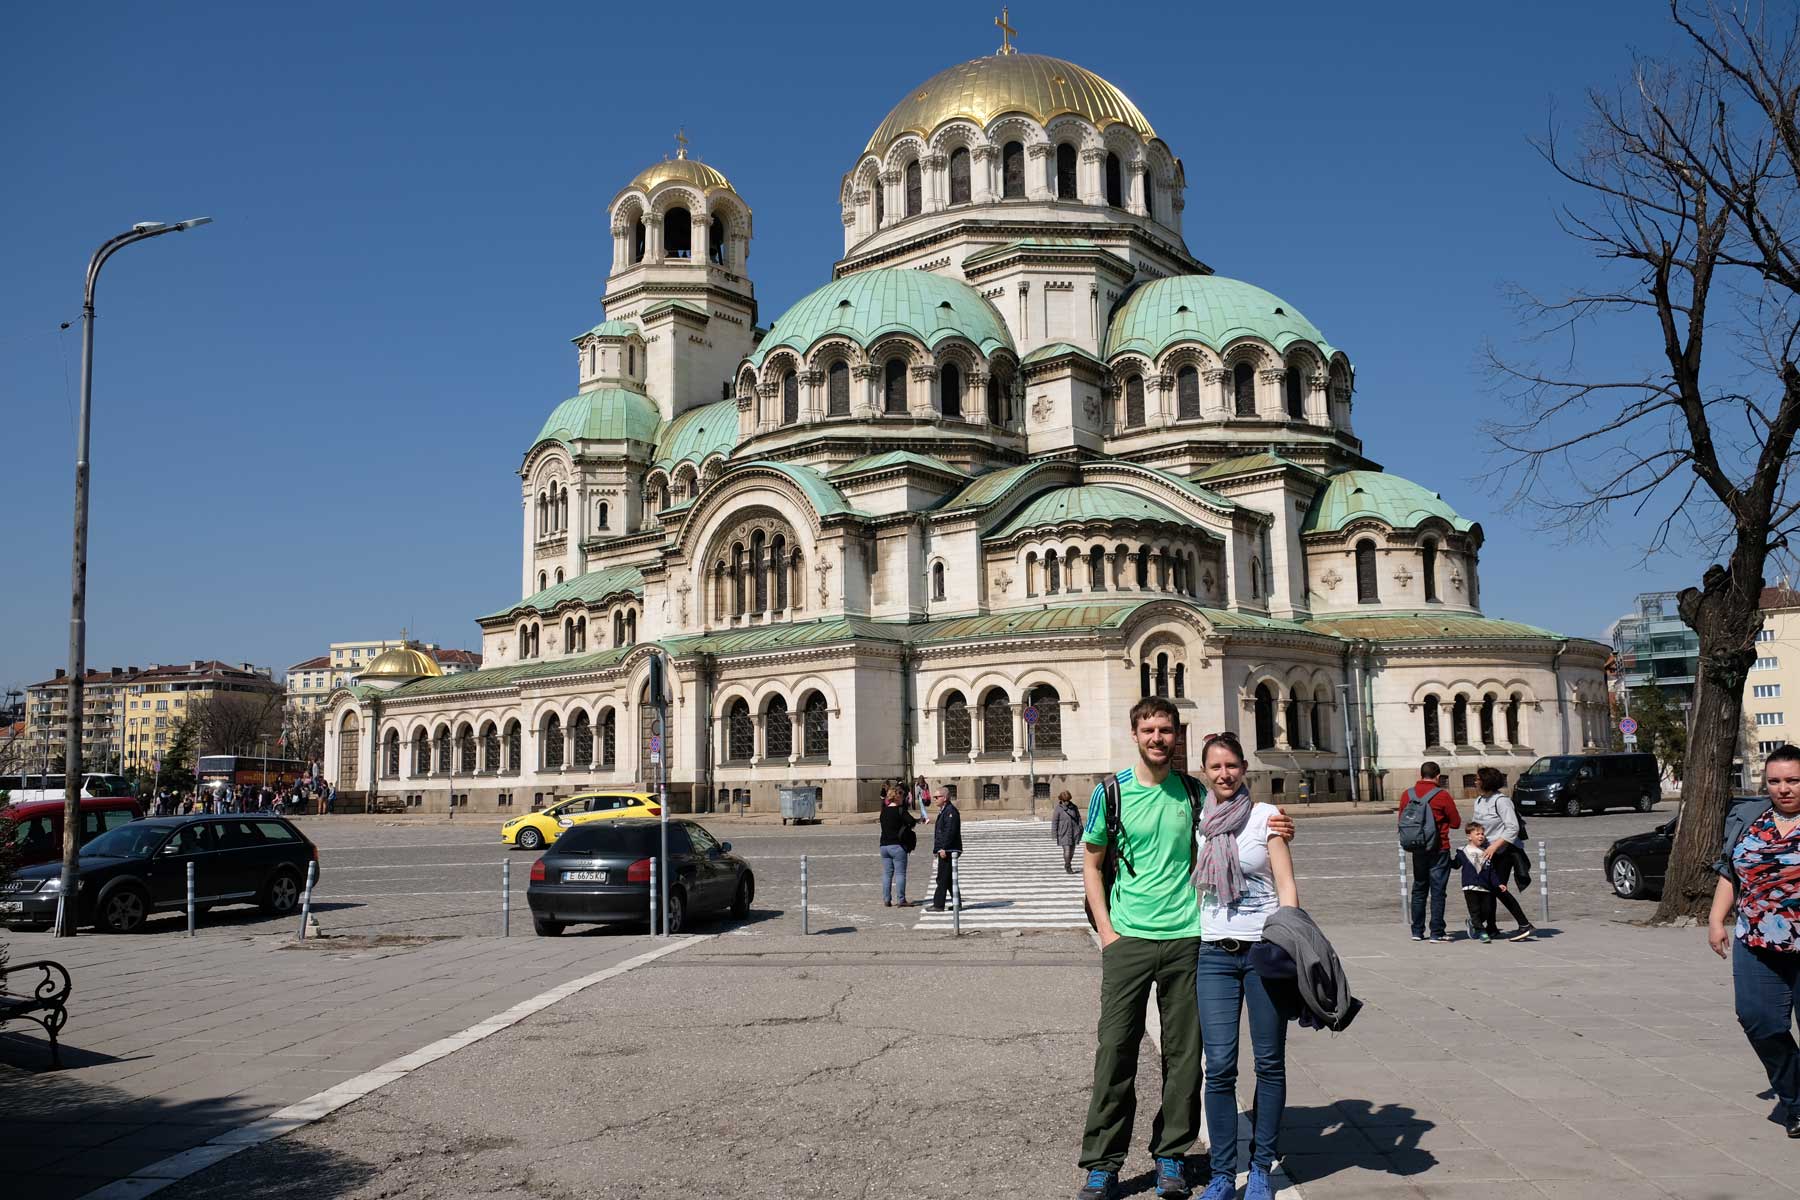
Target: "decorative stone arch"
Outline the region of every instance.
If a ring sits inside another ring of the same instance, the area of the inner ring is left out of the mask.
[[[835,688],[822,676],[815,674],[810,674],[801,677],[789,687],[791,697],[797,701],[803,701],[807,693],[816,691],[823,695],[830,710],[835,714],[842,711]]]
[[[944,675],[937,678],[927,687],[925,694],[925,706],[928,712],[934,713],[941,709],[944,699],[951,693],[959,693],[968,701],[974,686],[965,675],[957,673]]]
[[[750,686],[744,683],[735,682],[721,685],[713,700],[713,711],[710,715],[713,720],[722,722],[736,701],[742,700],[752,714],[760,713],[760,706]]]
[[[1060,704],[1071,706],[1078,705],[1079,693],[1070,677],[1056,668],[1035,663],[1022,672],[1015,687],[1017,701],[1022,704],[1032,689],[1042,684],[1046,684],[1056,689]]]
[[[804,356],[804,360],[808,368],[814,371],[823,371],[832,363],[841,359],[853,369],[865,362],[866,356],[862,348],[852,340],[840,334],[830,334],[821,338],[808,347]]]
[[[647,219],[649,208],[648,198],[640,189],[627,192],[615,202],[611,214],[612,225],[623,225],[629,227],[633,222]]]
[[[931,154],[947,156],[956,149],[966,149],[973,153],[977,148],[994,145],[984,130],[972,120],[967,118],[954,118],[938,126],[931,134],[928,142]]]
[[[745,365],[738,375],[736,393],[739,398],[751,397],[755,395],[757,381],[755,372],[750,366]]]
[[[1009,113],[990,121],[985,130],[988,143],[998,149],[1010,141],[1017,141],[1023,144],[1028,153],[1032,145],[1049,145],[1050,141],[1042,124],[1030,117],[1017,113]]]
[[[915,133],[909,132],[903,134],[888,146],[882,156],[881,164],[883,172],[900,171],[911,161],[924,159],[931,153],[926,139]]]
[[[725,454],[715,453],[708,456],[703,462],[700,469],[700,475],[703,489],[716,482],[723,473],[728,463]]]
[[[994,689],[998,688],[1006,692],[1012,702],[1016,703],[1021,692],[1013,676],[994,669],[986,669],[979,674],[970,682],[969,697],[972,706],[985,697]]]
[[[753,712],[761,713],[766,706],[767,700],[773,695],[780,695],[792,702],[793,696],[789,687],[784,681],[778,678],[764,678],[754,683],[746,685]]]
[[[749,239],[752,235],[753,218],[750,209],[734,194],[724,189],[715,188],[709,190],[707,197],[707,216],[720,219],[727,240],[734,238]]]
[[[1103,142],[1101,131],[1085,116],[1075,113],[1063,113],[1051,118],[1043,127],[1045,138],[1052,145],[1066,143],[1075,147],[1077,152],[1101,146]]]
[[[1223,363],[1216,351],[1203,341],[1193,339],[1177,342],[1166,348],[1155,362],[1158,373],[1172,375],[1183,366],[1193,366],[1204,375],[1208,371],[1222,369]]]
[[[867,349],[867,359],[870,364],[880,367],[890,358],[899,357],[906,359],[909,370],[913,367],[928,364],[932,357],[930,349],[915,337],[900,333],[889,333],[878,338]]]
[[[822,521],[801,487],[775,467],[748,466],[737,468],[701,497],[682,524],[673,552],[704,563],[711,569],[711,552],[728,524],[733,524],[753,508],[764,508],[784,520],[795,534],[795,545],[808,556],[816,554],[816,540],[823,531]]]
[[[785,346],[769,354],[762,363],[760,383],[766,387],[778,385],[787,371],[801,372],[803,365],[799,353]]]
[[[671,481],[672,501],[677,503],[697,498],[699,490],[699,471],[691,461],[685,461],[673,467]]]
[[[710,214],[705,193],[699,189],[678,181],[670,181],[659,185],[650,197],[650,211],[660,221],[674,208],[685,208],[693,217],[708,218]]]
[[[1099,146],[1105,151],[1116,154],[1124,168],[1143,160],[1145,153],[1145,144],[1139,135],[1129,126],[1121,122],[1112,122],[1099,131]]]

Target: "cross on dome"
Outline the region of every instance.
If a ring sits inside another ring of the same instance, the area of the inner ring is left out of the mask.
[[[685,127],[678,127],[678,132],[675,139],[678,145],[677,156],[678,160],[687,158],[687,150],[688,140],[685,135]]]
[[[1001,29],[1003,37],[1002,47],[996,53],[1006,55],[1016,53],[1016,49],[1010,43],[1009,38],[1017,36],[1018,30],[1009,24],[1009,7],[1003,6],[1002,14],[994,20],[994,24]]]

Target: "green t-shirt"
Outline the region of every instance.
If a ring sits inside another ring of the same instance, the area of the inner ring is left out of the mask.
[[[1159,785],[1140,783],[1130,767],[1117,775],[1120,792],[1120,859],[1109,903],[1111,923],[1120,935],[1155,940],[1201,937],[1199,899],[1189,879],[1193,861],[1193,809],[1184,784],[1172,770]],[[1107,840],[1104,786],[1096,786],[1090,800],[1083,840],[1089,845],[1104,846]],[[1124,867],[1126,857],[1133,863],[1135,875]]]

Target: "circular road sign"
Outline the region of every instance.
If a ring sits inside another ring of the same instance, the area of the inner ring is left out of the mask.
[[[1024,709],[1023,718],[1027,725],[1035,725],[1039,718],[1039,713],[1038,708],[1034,705],[1029,705]]]
[[[1632,735],[1636,733],[1639,727],[1637,722],[1629,716],[1620,720],[1619,724],[1619,728],[1622,733],[1626,735]]]
[[[660,753],[662,746],[662,740],[660,734],[653,734],[650,740],[650,751],[653,755]]]

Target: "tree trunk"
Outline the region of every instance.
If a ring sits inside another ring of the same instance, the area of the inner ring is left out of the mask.
[[[1679,595],[1680,616],[1700,637],[1697,677],[1681,796],[1681,814],[1661,900],[1653,920],[1661,924],[1687,917],[1706,919],[1717,879],[1711,868],[1721,848],[1723,820],[1731,799],[1731,768],[1740,742],[1744,683],[1756,655],[1754,638],[1761,624],[1760,602],[1764,553],[1759,546],[1744,547],[1741,538],[1729,572],[1716,564],[1705,572],[1702,589],[1688,588]]]

